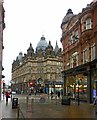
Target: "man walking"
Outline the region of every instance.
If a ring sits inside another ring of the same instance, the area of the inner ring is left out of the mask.
[[[58,97],[60,100],[60,91],[58,91]]]

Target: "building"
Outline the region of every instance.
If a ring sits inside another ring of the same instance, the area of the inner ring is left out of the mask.
[[[27,50],[27,54],[25,54],[23,55],[21,51],[15,61],[13,61],[12,66],[12,88],[13,90],[18,92],[19,93],[27,93],[30,91],[34,92],[33,91],[49,93],[50,93],[52,89],[53,92],[64,89],[63,88],[63,81],[61,72],[63,71],[62,66],[63,61],[62,63],[61,50],[61,48],[59,48],[57,42],[56,43],[55,49],[54,50],[50,40],[48,44],[44,36],[42,36],[36,47],[36,48],[35,52],[34,50],[31,43],[30,44],[29,48]]]
[[[3,89],[2,91],[3,87],[3,82],[2,78],[4,78],[4,75],[2,75],[2,70],[4,70],[3,66],[2,65],[3,49],[4,49],[3,42],[3,31],[5,27],[4,18],[4,12],[5,12],[3,7],[3,3],[2,0],[0,0],[0,102],[2,99],[2,93]]]
[[[61,42],[63,47],[63,51],[62,55],[63,61],[64,71],[63,69],[65,92],[64,94],[66,95],[70,92],[72,97],[78,96],[78,99],[84,99],[91,103],[93,102],[93,98],[96,96],[97,96],[97,62],[97,0],[94,0],[94,1],[87,5],[86,8],[83,8],[81,13],[77,14],[78,15],[73,14],[72,10],[70,9],[68,10],[66,15],[63,19],[61,26],[62,32]]]

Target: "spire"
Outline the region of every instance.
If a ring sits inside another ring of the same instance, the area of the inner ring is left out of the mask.
[[[45,48],[48,49],[52,49],[53,51],[53,46],[51,45],[51,41],[49,39],[49,43],[47,47]]]
[[[58,46],[57,41],[56,39],[56,46]]]
[[[56,40],[56,45],[54,50],[56,54],[58,52],[59,48]]]

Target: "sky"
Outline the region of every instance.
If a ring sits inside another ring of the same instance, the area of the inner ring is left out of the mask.
[[[62,46],[60,40],[62,32],[61,28],[60,28],[62,21],[62,20],[66,14],[68,9],[72,9],[73,13],[76,14],[80,13],[82,10],[82,8],[84,8],[94,0],[4,0],[5,17],[5,21],[6,27],[4,30],[3,35],[3,42],[4,46],[3,55],[3,65],[4,69],[3,73],[5,76],[4,81],[5,79],[6,84],[9,84],[10,80],[12,80],[11,71],[13,60],[15,60],[19,53],[19,52],[26,53],[31,42],[33,47],[35,51],[35,49],[42,35],[45,37],[47,42],[50,40],[53,47],[54,48],[57,40],[58,45],[62,48]]]

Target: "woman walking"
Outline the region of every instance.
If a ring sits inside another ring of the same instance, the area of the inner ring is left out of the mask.
[[[8,99],[10,96],[8,91],[6,91],[5,95],[6,93],[6,105],[8,103]]]

